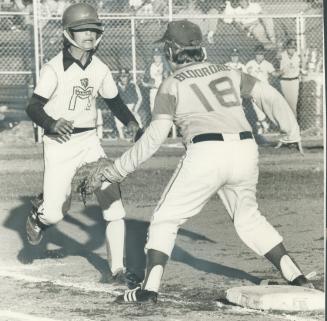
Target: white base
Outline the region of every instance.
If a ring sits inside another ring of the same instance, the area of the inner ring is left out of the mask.
[[[263,310],[297,311],[308,311],[325,310],[325,296],[324,292],[318,290],[295,286],[281,285],[267,285],[265,286],[248,286],[231,288],[226,291],[226,299],[231,303],[248,308]]]

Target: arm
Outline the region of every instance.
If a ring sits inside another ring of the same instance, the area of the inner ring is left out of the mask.
[[[104,175],[108,181],[121,181],[126,176],[137,168],[141,164],[151,157],[156,152],[167,137],[173,123],[173,118],[176,108],[176,99],[170,86],[165,85],[170,82],[165,81],[159,89],[159,93],[156,98],[154,110],[153,119],[141,138],[139,140],[134,146],[123,154],[120,158],[116,159],[114,165],[106,171],[104,171]]]
[[[134,108],[134,111],[137,113],[141,105],[143,99],[142,96],[141,92],[138,85],[136,84],[135,83],[135,88],[137,96],[137,101]]]
[[[160,118],[152,121],[145,131],[142,137],[128,150],[119,158],[115,160],[114,165],[119,173],[123,178],[129,174],[136,170],[137,167],[147,160],[158,150],[161,145],[166,139],[168,135],[172,125],[172,120],[169,118]]]
[[[32,96],[26,109],[26,113],[34,123],[42,128],[47,131],[49,131],[55,122],[55,121],[52,117],[48,116],[44,109],[43,109],[48,100],[48,99],[45,98],[34,93]]]
[[[58,140],[63,141],[67,141],[69,138],[73,130],[73,123],[62,118],[56,120],[51,117],[45,112],[44,107],[51,97],[57,85],[57,81],[56,74],[50,66],[46,64],[41,70],[40,77],[39,81],[32,96],[26,109],[26,112],[33,122],[44,129],[46,134],[51,134],[63,136]]]
[[[134,116],[128,108],[124,103],[118,93],[114,98],[104,98],[104,100],[109,109],[113,112],[114,116],[117,117],[126,127],[130,122],[134,122],[137,123],[137,122]]]
[[[251,94],[260,109],[262,109],[269,119],[280,128],[281,132],[285,133],[285,134],[280,141],[283,143],[292,143],[301,141],[300,130],[294,114],[290,108],[288,104],[282,95],[274,88],[268,84],[257,80],[252,89]]]

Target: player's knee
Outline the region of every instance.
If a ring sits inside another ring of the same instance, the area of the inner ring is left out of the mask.
[[[125,218],[126,214],[125,210],[121,201],[122,200],[119,200],[112,203],[111,203],[109,207],[103,210],[103,216],[104,218],[107,222],[120,220]]]
[[[241,211],[234,216],[234,226],[236,230],[239,234],[250,231],[257,228],[259,226],[263,223],[267,223],[265,217],[261,215],[260,211],[256,209],[254,209],[251,211],[243,212]]]
[[[44,211],[42,215],[39,216],[41,222],[47,225],[52,225],[56,224],[62,220],[64,216],[62,212],[63,211],[57,210],[58,211],[52,210],[47,210],[49,211]]]
[[[174,246],[177,234],[178,228],[178,224],[171,222],[159,223],[154,223],[152,222],[149,228],[148,235],[148,242],[147,240],[146,250],[151,249],[155,249],[166,254],[166,255],[170,256]]]

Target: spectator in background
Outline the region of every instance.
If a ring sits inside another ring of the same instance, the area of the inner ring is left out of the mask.
[[[149,67],[146,71],[142,82],[143,86],[149,88],[149,99],[151,114],[153,110],[155,97],[157,93],[159,87],[162,81],[169,75],[170,71],[167,63],[163,57],[160,48],[154,48],[153,53],[153,60]]]
[[[142,96],[139,88],[137,84],[132,81],[129,69],[125,68],[121,68],[118,75],[117,86],[119,94],[123,101],[132,113],[137,121],[140,127],[142,127],[142,122],[139,113],[139,109],[141,105],[142,101]],[[119,138],[123,139],[126,138],[123,130],[124,124],[120,122],[116,116],[115,118],[116,127],[118,132]]]
[[[269,82],[269,76],[279,76],[279,74],[275,69],[273,65],[265,59],[265,49],[262,45],[258,45],[255,49],[255,59],[251,60],[245,65],[246,71],[246,72],[255,77],[263,81],[268,82]]]
[[[153,7],[152,0],[129,0],[129,5],[131,10],[137,15],[153,15],[154,11],[153,12]]]
[[[262,81],[269,83],[269,76],[277,76],[279,75],[272,64],[265,59],[265,50],[262,44],[255,47],[255,59],[249,61],[245,66],[245,71],[249,74],[257,78]],[[252,98],[249,100],[245,100],[244,106],[246,108],[245,112],[248,119],[250,123],[254,130],[254,133],[260,135],[264,133],[269,130],[269,125],[264,114],[258,106],[257,108],[256,102]],[[255,137],[258,144],[266,144],[268,143],[260,136]],[[256,112],[254,115],[252,111]]]
[[[205,10],[204,12],[203,7],[199,1],[197,0],[188,0],[187,3],[186,7],[178,12],[178,15],[188,15],[192,16],[201,15],[205,15]],[[186,20],[190,21],[198,25],[199,26],[204,37],[206,36],[207,38],[209,30],[208,18],[187,18]]]
[[[281,55],[280,68],[279,75],[280,73],[280,80],[281,90],[286,100],[296,116],[297,116],[297,107],[299,91],[299,86],[300,64],[300,59],[296,51],[296,41],[293,39],[289,39],[286,44],[285,49]]]
[[[233,17],[227,17],[222,20],[226,23],[234,23],[243,30],[248,34],[246,35],[253,37],[264,45],[266,49],[271,48],[276,46],[276,42],[274,28],[274,24],[272,19],[267,17],[263,18],[260,18],[259,15],[264,13],[259,3],[253,3],[248,0],[233,0],[229,1],[226,1],[226,6],[224,11],[224,15],[229,16],[235,16]]]
[[[61,17],[63,12],[67,6],[71,4],[70,3],[68,0],[42,0],[41,3],[41,12],[43,16],[52,17]]]
[[[235,48],[231,50],[230,57],[230,61],[226,63],[226,65],[233,69],[243,71],[241,72],[246,72],[245,65],[239,61],[239,53],[238,49]]]
[[[210,15],[215,15],[223,13],[224,10],[226,6],[225,0],[217,0],[210,3],[210,8],[207,8],[207,10],[203,11],[207,13],[209,17],[207,19],[207,26],[208,31],[207,38],[209,44],[211,44],[215,43],[214,36],[216,34],[218,26],[218,19],[214,18],[210,18]],[[203,0],[199,2],[202,4],[202,8],[207,2]]]

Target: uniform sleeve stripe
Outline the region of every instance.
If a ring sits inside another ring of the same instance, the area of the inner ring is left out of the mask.
[[[176,110],[176,100],[175,96],[165,93],[160,93],[156,96],[155,101],[155,105],[153,113],[154,115],[159,114],[163,114],[174,115]]]
[[[251,96],[251,93],[254,86],[258,79],[246,73],[241,72],[241,80],[240,87],[241,95],[242,97],[246,97]]]

